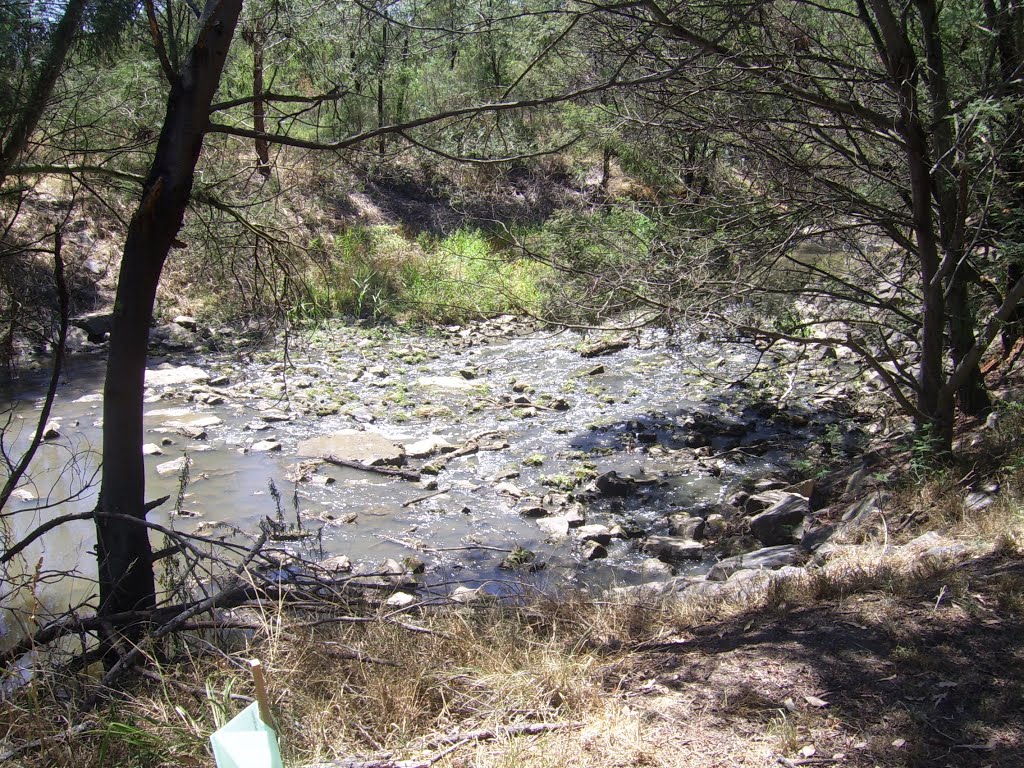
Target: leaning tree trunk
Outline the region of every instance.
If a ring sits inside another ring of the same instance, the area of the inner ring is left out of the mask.
[[[45,109],[62,70],[66,59],[79,32],[89,0],[69,0],[65,6],[63,15],[55,30],[48,50],[35,81],[31,87],[24,108],[9,127],[6,140],[0,150],[0,186],[2,186],[11,168],[23,153]]]
[[[243,0],[208,0],[200,21],[198,37],[180,73],[172,81],[163,128],[138,207],[130,223],[119,274],[104,391],[103,466],[98,512],[96,520],[101,615],[149,608],[156,602],[151,543],[145,525],[145,473],[142,454],[143,432],[143,400],[149,331],[156,292],[164,262],[181,226],[193,183],[194,173],[208,122],[209,108],[219,82]]]

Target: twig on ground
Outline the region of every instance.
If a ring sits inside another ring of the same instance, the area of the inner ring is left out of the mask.
[[[307,764],[302,768],[428,768],[436,763],[460,747],[470,742],[489,740],[501,737],[536,735],[561,729],[582,727],[582,723],[574,722],[564,723],[529,723],[490,729],[483,729],[454,734],[430,741],[427,746],[446,748],[428,758],[415,760],[393,760],[390,755],[372,760],[362,760],[347,758],[334,761]]]
[[[87,720],[69,729],[63,734],[51,735],[28,742],[0,753],[0,763],[5,762],[22,753],[40,747],[45,743],[60,738],[70,739],[92,728],[97,727],[97,723],[91,720]]]

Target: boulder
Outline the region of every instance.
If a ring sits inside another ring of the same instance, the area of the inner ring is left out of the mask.
[[[263,440],[255,443],[250,447],[251,451],[256,453],[269,452],[278,452],[282,450],[282,444],[275,440]]]
[[[406,455],[402,446],[375,432],[364,430],[347,429],[334,433],[305,440],[299,443],[297,450],[299,456],[356,463],[368,466],[402,466],[405,462]]]
[[[45,440],[52,440],[57,439],[61,436],[60,429],[60,423],[56,420],[49,420],[44,427],[42,437]]]
[[[407,456],[411,458],[425,458],[440,453],[447,453],[455,450],[456,447],[440,436],[432,435],[428,437],[417,441],[403,444]]]
[[[194,333],[179,325],[171,323],[152,328],[149,335],[151,344],[159,345],[168,350],[186,350],[192,348],[198,340]]]
[[[156,472],[161,475],[167,475],[178,474],[188,464],[189,460],[186,456],[182,456],[176,459],[156,465]]]
[[[771,490],[751,495],[742,500],[737,506],[741,506],[747,515],[755,515],[778,504],[780,501],[784,501],[790,494],[786,492],[778,490]]]
[[[163,455],[163,452],[159,446],[153,443],[147,443],[143,445],[142,450],[143,455],[147,456],[154,455],[156,456]]]
[[[663,536],[650,536],[643,542],[642,549],[644,553],[668,562],[675,562],[683,560],[701,560],[705,554],[703,545],[699,542],[679,537]]]
[[[582,506],[579,504],[574,503],[568,505],[562,510],[561,515],[568,523],[569,527],[574,528],[584,525],[586,521],[586,516]]]
[[[286,412],[276,409],[269,409],[260,412],[259,417],[263,422],[270,423],[286,422],[292,420],[292,415]]]
[[[519,508],[518,512],[522,517],[530,519],[537,519],[547,517],[550,515],[550,511],[542,505],[536,504],[528,504]]]
[[[100,343],[106,340],[112,327],[113,321],[113,314],[110,312],[95,312],[71,319],[71,324],[76,327],[81,329],[86,333],[88,341],[92,343]]]
[[[620,476],[614,469],[599,475],[593,482],[593,488],[602,495],[606,496],[623,497],[627,496],[634,490],[635,482],[630,478]]]
[[[818,550],[828,542],[838,529],[838,525],[825,523],[806,527],[800,540],[800,546],[806,552],[814,552]]]
[[[728,527],[727,519],[722,514],[714,513],[709,515],[705,519],[704,536],[718,537],[724,534]]]
[[[793,545],[784,545],[763,548],[749,553],[724,559],[711,568],[707,575],[708,579],[712,581],[724,581],[737,571],[742,570],[774,570],[787,566],[796,564],[802,556],[799,546]]]
[[[598,524],[582,525],[576,529],[576,533],[580,540],[585,542],[589,541],[593,541],[603,545],[609,544],[612,538],[612,534],[608,527]]]
[[[889,494],[882,492],[874,492],[847,507],[841,517],[844,529],[849,530],[858,530],[871,524],[876,518],[880,517],[889,498]]]
[[[388,607],[395,608],[405,608],[415,603],[417,599],[412,595],[405,592],[396,592],[387,599],[385,603]]]
[[[460,376],[425,376],[418,379],[417,383],[420,387],[446,390],[461,391],[466,391],[480,388],[481,384],[477,381],[468,380]]]
[[[559,516],[553,516],[536,519],[536,525],[550,537],[555,538],[563,538],[567,536],[569,531],[569,522],[565,517]]]
[[[608,554],[606,547],[597,541],[590,540],[584,542],[582,549],[582,555],[587,561],[606,558]]]
[[[706,525],[705,520],[699,517],[693,517],[686,515],[673,515],[669,517],[669,525],[672,535],[695,541],[699,541],[703,538]]]
[[[488,595],[480,588],[474,589],[464,586],[457,586],[449,596],[452,601],[462,604],[467,604],[480,602],[487,599]]]
[[[514,484],[509,482],[501,482],[494,486],[495,491],[500,494],[510,496],[516,499],[520,499],[526,497],[528,494],[523,490]]]
[[[790,543],[799,540],[797,532],[810,510],[808,498],[796,494],[787,494],[771,507],[753,516],[749,521],[751,533],[765,546],[773,546]]]
[[[644,560],[641,564],[640,573],[642,578],[649,580],[660,580],[668,578],[673,575],[673,569],[670,565],[657,558],[652,557]]]
[[[185,365],[180,367],[168,366],[161,366],[155,369],[147,369],[145,376],[145,385],[151,387],[199,383],[209,381],[210,377],[208,373],[194,366]]]

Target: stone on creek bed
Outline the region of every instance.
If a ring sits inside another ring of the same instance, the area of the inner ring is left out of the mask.
[[[784,545],[763,548],[749,553],[724,559],[715,565],[707,575],[709,581],[723,581],[729,578],[735,572],[746,569],[751,570],[776,570],[783,567],[794,565],[802,559],[803,553],[799,546],[793,545]]]
[[[210,377],[208,373],[194,366],[186,365],[177,367],[162,365],[155,369],[147,369],[145,376],[145,386],[166,386],[204,382],[209,381]]]
[[[788,493],[772,506],[750,518],[749,523],[751,532],[765,547],[792,543],[799,539],[804,518],[810,511],[808,498],[797,494]]]
[[[402,446],[375,432],[367,430],[346,429],[332,434],[307,439],[299,443],[297,451],[300,456],[357,463],[369,466],[400,466],[405,463],[406,453]]]
[[[412,458],[424,458],[432,456],[438,453],[447,453],[453,451],[456,447],[440,436],[432,435],[428,437],[404,444],[406,455]]]
[[[422,376],[417,381],[418,386],[425,388],[432,388],[459,391],[465,391],[479,389],[484,385],[479,381],[466,379],[461,376]]]
[[[674,562],[682,560],[700,560],[704,555],[705,549],[702,543],[680,537],[664,536],[650,536],[643,542],[642,549],[644,553],[668,562]]]

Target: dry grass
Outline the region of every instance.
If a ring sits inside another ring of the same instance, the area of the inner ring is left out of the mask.
[[[920,727],[898,707],[879,713],[855,698],[840,712],[836,679],[849,686],[888,677],[901,668],[913,679],[959,680],[955,666],[968,646],[983,655],[982,635],[959,638],[980,620],[1019,625],[1024,605],[1024,579],[1005,555],[989,555],[988,577],[957,563],[916,561],[872,547],[851,548],[806,577],[765,582],[741,593],[644,602],[633,598],[594,603],[575,596],[515,606],[498,604],[444,608],[404,619],[431,631],[427,634],[385,622],[308,625],[315,615],[269,610],[256,615],[265,627],[251,646],[227,654],[198,642],[177,649],[175,661],[154,666],[164,681],[139,679],[87,716],[75,710],[87,687],[87,677],[40,677],[4,704],[0,718],[9,745],[44,736],[43,746],[21,753],[12,764],[31,765],[210,766],[207,735],[243,706],[224,694],[253,692],[242,661],[256,655],[266,665],[288,766],[347,757],[392,754],[401,759],[422,758],[442,751],[435,740],[447,734],[526,723],[574,723],[576,727],[537,736],[506,737],[467,743],[439,762],[438,766],[527,767],[768,765],[777,756],[798,758],[812,748],[827,756],[866,741],[861,762],[851,757],[850,765],[917,765],[905,749],[891,762],[878,762],[885,745]],[[329,652],[334,642],[398,663],[393,667],[338,659]],[[985,733],[1010,728],[1008,738],[1021,735],[994,713],[988,732],[982,715],[972,722]],[[73,738],[66,738],[67,726],[87,718],[93,725]],[[936,621],[948,647],[931,645]],[[805,695],[829,701],[827,709],[810,706]]]
[[[851,766],[1018,766],[1024,763],[1024,517],[1020,503],[1023,473],[1012,468],[998,475],[1004,492],[980,513],[965,509],[963,485],[940,476],[899,498],[916,523],[893,535],[884,529],[862,544],[841,547],[793,578],[754,577],[718,593],[690,591],[668,599],[637,593],[596,601],[572,594],[522,603],[442,607],[398,617],[421,632],[388,621],[316,623],[319,614],[268,606],[235,616],[263,627],[244,645],[229,652],[201,638],[150,654],[155,679],[138,678],[87,715],[76,710],[93,678],[86,674],[40,675],[0,705],[1,750],[39,739],[43,742],[14,756],[13,765],[210,766],[207,736],[243,705],[226,694],[252,694],[244,660],[256,656],[265,663],[288,766],[348,757],[426,758],[440,753],[442,736],[530,723],[573,724],[552,733],[466,742],[436,765],[544,768],[587,766],[766,766],[780,757],[797,760],[812,753]],[[932,538],[916,548],[901,546],[926,528],[940,528],[945,541],[959,545],[943,557],[922,557]],[[337,658],[339,647],[356,648],[395,667]],[[69,726],[85,722],[88,727],[68,738]]]

